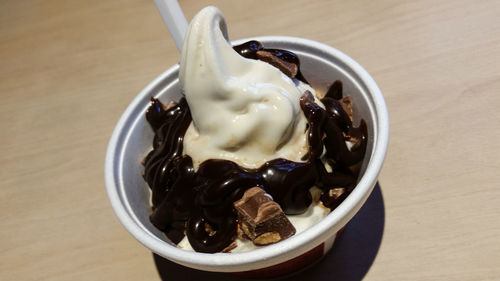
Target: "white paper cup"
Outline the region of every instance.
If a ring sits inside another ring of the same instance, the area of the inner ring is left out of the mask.
[[[372,191],[382,166],[387,149],[389,132],[388,114],[382,94],[371,76],[356,62],[341,52],[324,44],[309,40],[291,37],[268,36],[233,41],[235,45],[251,40],[258,40],[267,48],[279,48],[295,52],[300,57],[302,73],[314,88],[324,93],[335,79],[343,82],[344,96],[350,96],[354,105],[354,119],[356,124],[362,118],[367,122],[369,139],[360,179],[357,185],[344,202],[321,221],[305,231],[278,243],[244,253],[219,253],[211,254],[186,251],[178,248],[160,231],[150,223],[150,191],[143,179],[141,160],[151,149],[153,133],[145,118],[145,113],[150,103],[150,97],[158,97],[162,102],[177,101],[181,96],[178,78],[179,65],[175,65],[159,76],[140,92],[122,115],[112,135],[108,148],[105,163],[105,178],[108,195],[115,213],[123,225],[137,240],[157,254],[182,265],[206,271],[231,272],[244,277],[272,277],[289,273],[300,269],[318,260],[331,248],[340,231],[362,206]]]

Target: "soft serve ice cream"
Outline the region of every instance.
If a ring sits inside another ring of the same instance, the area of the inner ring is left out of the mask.
[[[326,95],[319,99],[300,73],[298,58],[292,53],[284,50],[264,48],[259,42],[252,41],[233,48],[229,43],[224,19],[218,8],[208,7],[197,14],[190,24],[183,47],[179,79],[184,98],[167,108],[158,99],[153,99],[146,117],[155,133],[152,150],[144,160],[144,177],[152,189],[153,212],[150,221],[182,248],[203,252],[244,251],[280,241],[306,229],[324,217],[344,199],[354,187],[366,146],[366,125],[362,122],[360,128],[354,128],[349,114],[349,100],[342,98],[341,82],[335,82]]]
[[[219,10],[213,7],[208,7],[197,14],[191,22],[184,44],[179,77],[180,83],[191,110],[193,121],[186,134],[184,142],[185,153],[191,156],[196,165],[207,159],[216,158],[231,160],[245,167],[256,168],[267,161],[277,158],[284,158],[300,162],[307,151],[305,129],[308,122],[300,108],[299,100],[304,90],[297,87],[295,82],[278,69],[263,61],[246,59],[234,51],[228,40],[225,21]]]

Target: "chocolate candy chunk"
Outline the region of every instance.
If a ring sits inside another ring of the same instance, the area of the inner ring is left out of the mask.
[[[346,188],[343,188],[339,187],[337,188],[333,188],[324,193],[321,197],[321,200],[324,205],[325,206],[329,208],[333,209],[339,206],[345,199],[349,193]]]
[[[230,245],[223,249],[221,252],[225,253],[229,253],[238,246],[237,245],[237,244],[234,240]]]
[[[325,95],[325,97],[327,97],[332,98],[336,100],[340,100],[343,96],[343,85],[341,81],[337,80],[330,86],[330,87]]]
[[[264,190],[259,187],[254,187],[247,190],[241,199],[235,202],[234,206],[238,213],[239,225],[245,235],[257,245],[268,245],[285,239],[295,234],[296,230],[290,222],[278,204],[266,195]]]
[[[344,97],[339,100],[340,104],[343,109],[347,114],[350,118],[352,121],[353,117],[353,106],[352,101],[350,97]]]
[[[294,78],[297,74],[299,69],[298,64],[287,61],[281,58],[277,55],[270,51],[264,50],[260,50],[256,52],[256,54],[258,59],[266,62],[281,70],[284,74],[292,78]]]

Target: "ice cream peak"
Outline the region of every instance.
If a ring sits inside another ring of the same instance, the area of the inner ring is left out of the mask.
[[[278,69],[265,62],[243,58],[234,50],[228,40],[225,18],[216,7],[206,7],[195,16],[190,24],[183,47],[179,79],[191,111],[193,121],[186,134],[184,142],[184,153],[193,156],[193,160],[196,165],[207,159],[215,158],[233,161],[245,167],[255,168],[272,159],[283,158],[299,162],[307,152],[307,144],[305,132],[307,121],[300,107],[299,99],[303,92],[304,85],[297,87],[301,82],[292,80]]]

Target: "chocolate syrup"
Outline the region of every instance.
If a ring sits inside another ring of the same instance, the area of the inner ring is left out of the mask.
[[[326,191],[334,187],[343,187],[347,191],[338,198],[321,197],[323,202],[327,207],[337,207],[355,185],[358,174],[351,171],[348,166],[362,162],[366,147],[367,135],[366,124],[362,120],[360,128],[354,128],[351,121],[338,102],[338,94],[323,98],[326,110],[321,108],[315,103],[311,93],[306,92],[301,99],[301,107],[308,121],[308,137],[309,151],[301,163],[282,159],[275,159],[267,162],[257,169],[244,168],[229,160],[211,159],[202,162],[195,172],[191,156],[183,155],[183,139],[186,131],[192,120],[189,108],[184,97],[178,103],[167,109],[156,99],[152,99],[146,117],[154,132],[153,149],[145,158],[144,178],[152,190],[153,213],[150,217],[151,222],[168,236],[172,242],[177,243],[186,235],[191,245],[196,251],[210,253],[219,252],[228,246],[236,238],[237,218],[232,204],[239,199],[247,189],[257,186],[262,188],[273,197],[287,215],[302,214],[312,202],[309,190],[314,185]],[[259,42],[251,41],[234,48],[243,56],[253,58],[255,51],[263,48]],[[345,144],[345,135],[350,133],[359,136],[359,140],[350,151]],[[298,58],[292,53],[281,50],[283,59],[299,64]],[[325,147],[326,160],[332,168],[332,172],[328,172],[320,158]]]

